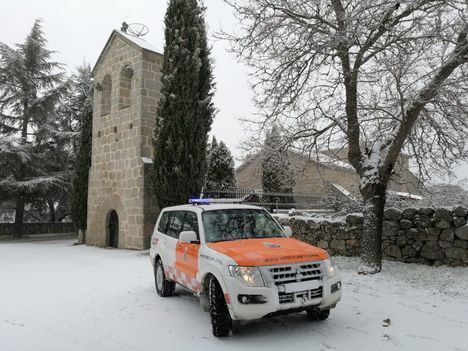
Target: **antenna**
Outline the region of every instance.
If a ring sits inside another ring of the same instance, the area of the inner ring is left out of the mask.
[[[132,23],[128,24],[125,22],[123,22],[120,30],[131,35],[135,37],[142,37],[149,33],[149,29],[146,25],[139,23]]]

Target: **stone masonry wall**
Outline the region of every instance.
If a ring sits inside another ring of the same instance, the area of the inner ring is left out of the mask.
[[[152,167],[152,140],[155,123],[155,113],[160,93],[161,84],[160,80],[163,56],[134,46],[117,33],[106,47],[99,65],[94,74],[95,82],[102,84],[107,77],[111,77],[111,104],[109,113],[103,109],[103,90],[96,89],[94,96],[92,161],[89,180],[87,245],[105,246],[109,244],[109,215],[112,210],[116,210],[118,217],[118,248],[144,249],[149,247],[149,241],[158,211],[149,181]]]
[[[435,209],[429,208],[409,208],[402,210],[390,208],[385,210],[383,230],[383,255],[385,259],[411,263],[419,263],[433,265],[468,266],[468,209],[460,206],[452,209],[444,208]],[[294,216],[287,218],[279,218],[280,224],[291,226],[295,237],[327,250],[332,255],[356,256],[360,254],[360,241],[362,237],[363,221],[362,214],[350,214],[344,217],[331,219],[300,216]]]

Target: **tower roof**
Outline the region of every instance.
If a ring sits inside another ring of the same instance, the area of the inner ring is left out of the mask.
[[[118,30],[113,30],[108,39],[103,49],[100,54],[92,71],[93,76],[94,76],[107,51],[108,51],[112,42],[115,37],[119,37],[121,39],[125,42],[137,49],[151,52],[156,53],[162,55],[163,51],[162,49],[156,47],[145,40],[141,38],[133,36],[125,32]]]

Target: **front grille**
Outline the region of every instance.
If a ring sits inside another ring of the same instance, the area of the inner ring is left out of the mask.
[[[294,283],[315,280],[321,280],[323,276],[320,262],[311,262],[307,263],[300,263],[277,266],[263,267],[262,272],[265,280],[268,286],[278,286],[278,296],[280,304],[285,304],[314,299],[322,297],[322,286],[316,289],[296,292],[287,293],[283,292],[285,290],[280,286]]]
[[[276,285],[280,285],[295,282],[307,281],[322,278],[322,274],[320,266],[320,263],[310,263],[308,264],[301,264],[285,266],[275,267],[269,268],[269,274],[273,283]]]
[[[302,301],[303,300],[310,300],[314,298],[321,298],[322,296],[322,287],[319,287],[319,288],[311,290],[304,291],[292,293],[279,293],[279,303],[282,304],[289,303],[293,303],[298,300]]]

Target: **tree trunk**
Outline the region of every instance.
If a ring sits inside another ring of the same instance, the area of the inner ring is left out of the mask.
[[[81,229],[79,229],[78,232],[78,244],[84,244],[85,242],[85,230]]]
[[[24,221],[24,213],[25,203],[24,198],[20,195],[19,194],[16,200],[15,217],[14,225],[15,223],[15,237],[22,237],[22,225]]]
[[[49,209],[49,222],[54,223],[56,220],[56,214],[55,210],[54,201],[52,200],[48,200],[47,202]]]
[[[358,273],[363,274],[372,274],[380,272],[382,267],[382,240],[383,220],[386,197],[386,184],[375,184],[363,194],[364,202],[363,235],[361,241],[361,264],[358,270]]]

